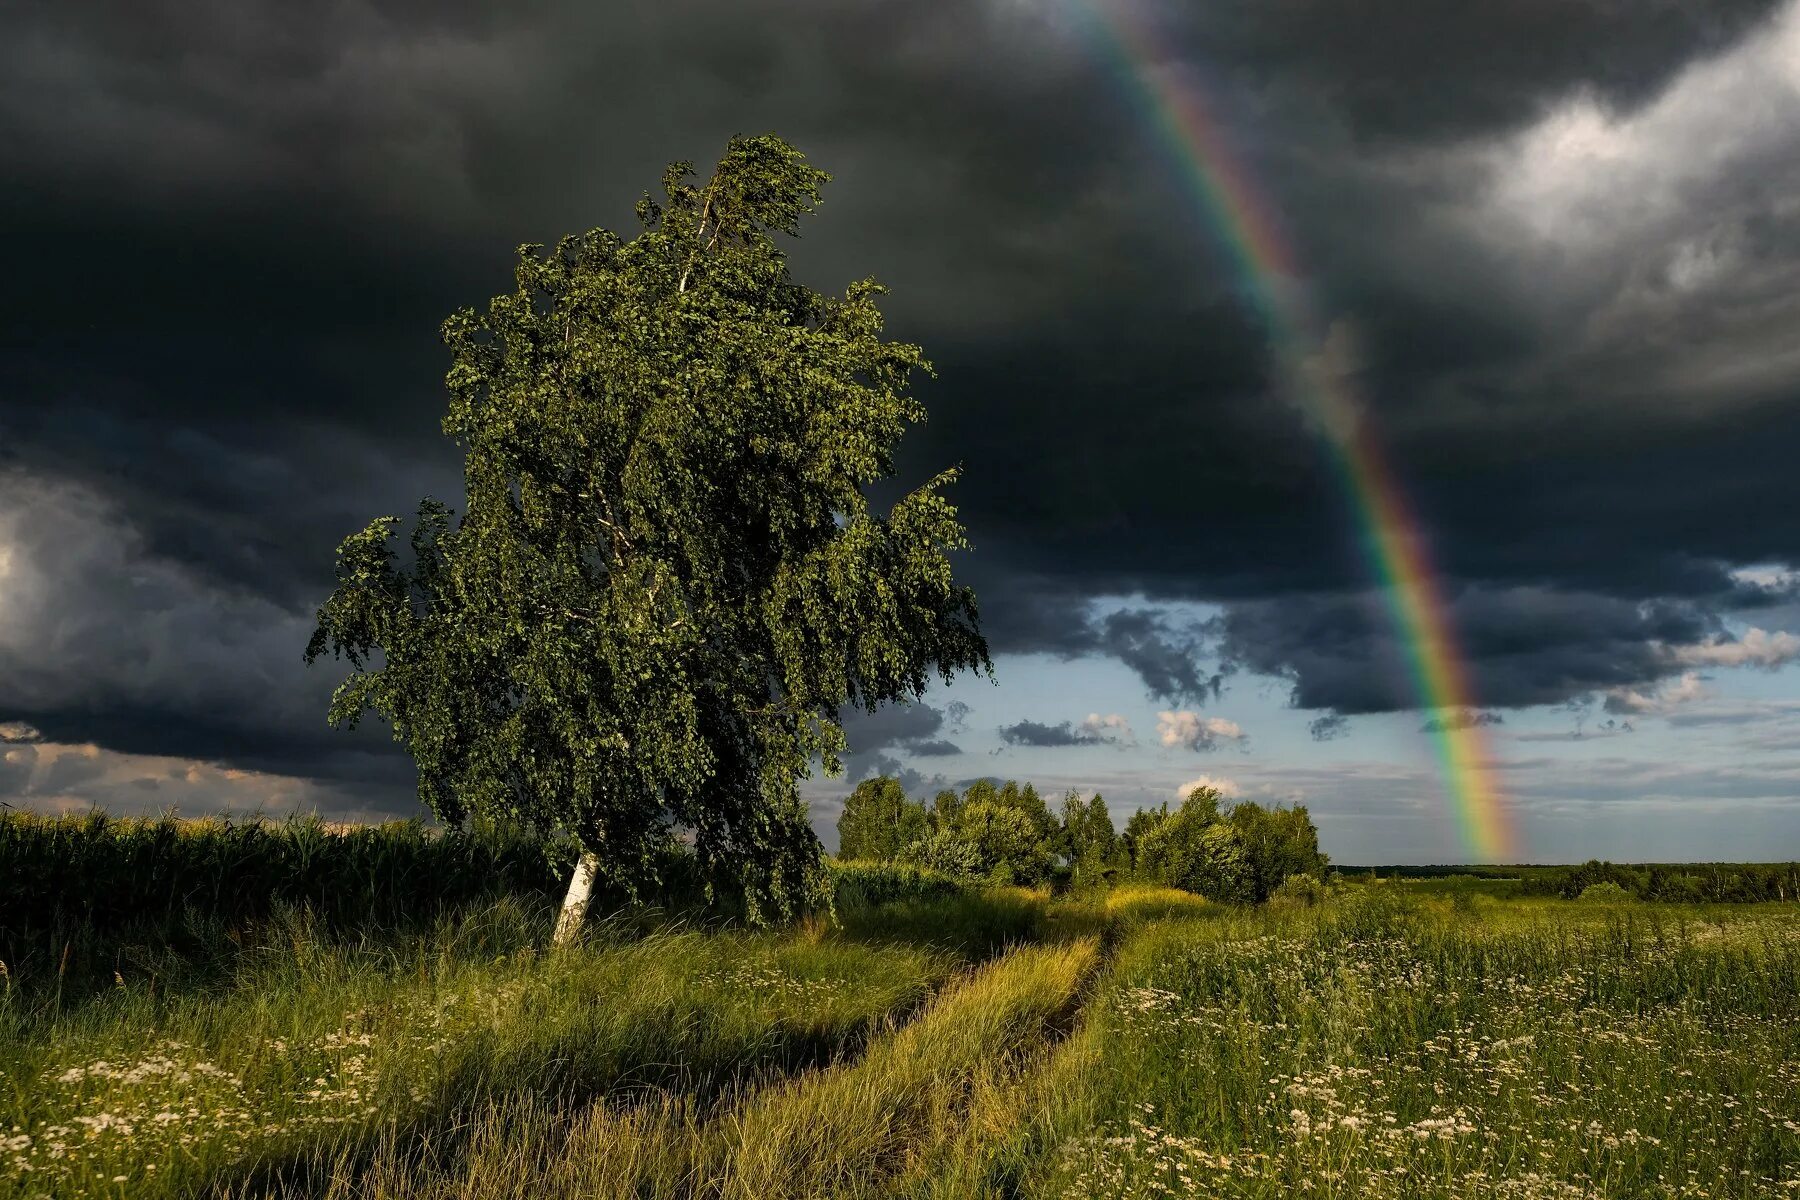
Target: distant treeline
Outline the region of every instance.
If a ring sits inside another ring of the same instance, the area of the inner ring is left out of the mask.
[[[1590,887],[1610,884],[1639,900],[1671,902],[1747,903],[1800,900],[1800,863],[1672,863],[1616,864],[1598,859],[1574,866],[1534,865],[1461,865],[1342,867],[1333,869],[1346,876],[1371,875],[1382,878],[1438,879],[1455,876],[1519,880],[1517,894],[1577,899]]]
[[[1248,801],[1222,808],[1220,792],[1205,786],[1193,788],[1178,808],[1139,809],[1118,832],[1102,797],[1069,792],[1054,815],[1031,782],[977,780],[964,791],[940,790],[929,804],[909,798],[897,778],[880,775],[860,782],[846,800],[838,825],[841,859],[919,865],[953,878],[1001,884],[1091,886],[1128,876],[1166,884],[1231,904],[1265,901],[1291,880],[1310,897],[1301,879],[1321,881],[1328,860],[1318,850],[1316,831],[1305,808],[1266,808]]]
[[[1770,864],[1658,864],[1624,865],[1590,859],[1588,863],[1531,874],[1521,884],[1521,894],[1577,898],[1591,886],[1613,884],[1642,901],[1744,903],[1800,900],[1800,863]]]

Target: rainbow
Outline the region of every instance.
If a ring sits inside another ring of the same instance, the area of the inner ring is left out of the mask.
[[[1229,143],[1195,81],[1157,72],[1156,32],[1121,4],[1101,0],[1072,0],[1074,11],[1095,46],[1149,118],[1231,263],[1246,295],[1269,334],[1278,361],[1303,409],[1324,432],[1334,466],[1359,522],[1361,550],[1379,582],[1423,708],[1437,711],[1428,727],[1464,851],[1476,861],[1517,860],[1520,849],[1484,729],[1464,720],[1477,703],[1423,531],[1363,415],[1364,409],[1346,377],[1308,365],[1325,345],[1307,302],[1302,274],[1275,210]]]

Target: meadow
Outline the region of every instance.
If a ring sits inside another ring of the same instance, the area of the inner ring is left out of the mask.
[[[1793,903],[1712,905],[1516,894],[1518,890],[1345,877],[1316,897],[1239,908],[1144,884],[1060,894],[1042,888],[964,887],[915,868],[839,866],[836,909],[769,932],[685,906],[614,905],[573,948],[547,952],[553,903],[533,888],[450,893],[413,921],[271,901],[222,923],[191,907],[81,932],[60,912],[10,936],[29,953],[0,980],[0,1197],[1116,1197],[1763,1197],[1800,1194],[1800,912]],[[45,920],[75,950],[50,953]]]

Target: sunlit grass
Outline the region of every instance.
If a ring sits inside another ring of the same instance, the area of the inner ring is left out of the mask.
[[[1091,1008],[1093,1063],[1083,1120],[1037,1168],[1033,1193],[1041,1196],[1444,1197],[1769,1197],[1800,1183],[1800,928],[1791,912],[1652,916],[1600,906],[1422,903],[1355,894],[1315,912],[1262,913],[1148,926],[1122,948],[1107,984]]]
[[[155,992],[138,979],[76,1004],[0,1000],[0,1196],[170,1196],[534,1200],[538,1197],[1244,1197],[1316,1200],[1760,1197],[1800,1194],[1800,916],[1789,906],[1700,906],[1499,897],[1476,889],[1348,883],[1253,910],[1213,904],[1176,890],[1135,885],[1052,898],[1042,889],[942,890],[935,881],[866,873],[864,899],[774,933],[687,925],[645,912],[598,924],[582,947],[545,955],[549,911],[511,902],[476,910],[425,933],[345,940],[291,915],[238,955],[218,986]]]
[[[382,1130],[426,1124],[486,1096],[529,1092],[547,1103],[652,1085],[704,1096],[744,1070],[818,1061],[852,1046],[880,1017],[912,1008],[954,967],[951,956],[927,950],[796,936],[674,929],[631,937],[601,928],[580,948],[543,955],[547,916],[502,905],[411,943],[378,946],[337,944],[296,926],[291,939],[256,956],[222,992],[157,999],[132,991],[64,1013],[9,1013],[0,1034],[0,1195],[183,1195],[202,1183],[364,1142]]]

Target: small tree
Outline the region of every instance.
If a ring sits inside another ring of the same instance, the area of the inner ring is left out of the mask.
[[[1088,883],[1103,876],[1118,860],[1119,841],[1103,799],[1098,793],[1088,800],[1082,799],[1077,791],[1070,790],[1063,803],[1062,838],[1063,851],[1078,882]]]
[[[1227,820],[1242,840],[1251,875],[1250,891],[1256,900],[1266,899],[1291,876],[1304,875],[1322,880],[1328,859],[1318,848],[1317,831],[1305,806],[1265,809],[1251,801],[1241,801],[1232,807]]]
[[[1166,801],[1156,809],[1137,809],[1128,820],[1121,837],[1127,864],[1131,870],[1140,874],[1144,873],[1142,849],[1145,838],[1171,815]]]
[[[1245,800],[1226,813],[1220,812],[1221,793],[1210,787],[1198,786],[1190,792],[1180,809],[1156,820],[1138,836],[1137,863],[1140,871],[1150,877],[1225,903],[1258,903],[1267,900],[1289,877],[1302,874],[1321,879],[1327,860],[1318,850],[1316,832],[1305,807],[1266,809]]]
[[[689,841],[708,877],[741,886],[752,921],[823,896],[821,852],[796,786],[815,754],[834,775],[845,743],[838,710],[921,696],[931,674],[991,666],[971,591],[953,583],[947,553],[968,544],[939,475],[877,516],[863,488],[893,473],[894,448],[906,424],[925,415],[907,388],[912,371],[928,368],[917,346],[884,340],[873,280],[832,299],[793,282],[775,233],[794,234],[828,177],[779,138],[734,138],[709,181],[696,187],[685,162],[664,174],[662,201],[639,202],[640,233],[629,242],[606,230],[519,250],[514,291],[447,320],[450,406],[442,428],[465,450],[466,512],[424,501],[406,565],[389,548],[396,518],[381,517],[340,546],[337,588],[323,606],[305,658],[342,654],[353,672],[333,696],[331,719],[352,725],[366,709],[384,717],[418,762],[420,798],[448,823],[481,813],[572,838],[581,850],[556,940],[574,936],[596,877],[636,890],[657,882],[657,865],[678,840]]]
[[[929,827],[929,818],[923,806],[908,799],[898,779],[887,776],[877,776],[861,781],[846,799],[838,823],[840,859],[893,860],[904,847],[925,835]]]
[[[1206,860],[1210,851],[1226,851],[1227,847],[1215,844],[1209,847],[1205,839],[1208,831],[1218,822],[1218,802],[1221,796],[1215,789],[1202,785],[1191,789],[1180,808],[1156,820],[1139,834],[1136,851],[1138,870],[1148,877],[1170,885],[1205,894],[1202,885],[1207,879]]]
[[[1040,883],[1047,876],[1051,864],[1049,853],[1028,814],[1017,806],[1002,804],[995,800],[981,800],[965,805],[950,833],[976,851],[983,873],[999,882],[1025,884]]]
[[[929,815],[933,830],[949,830],[964,804],[961,795],[951,788],[940,789],[934,798]]]

